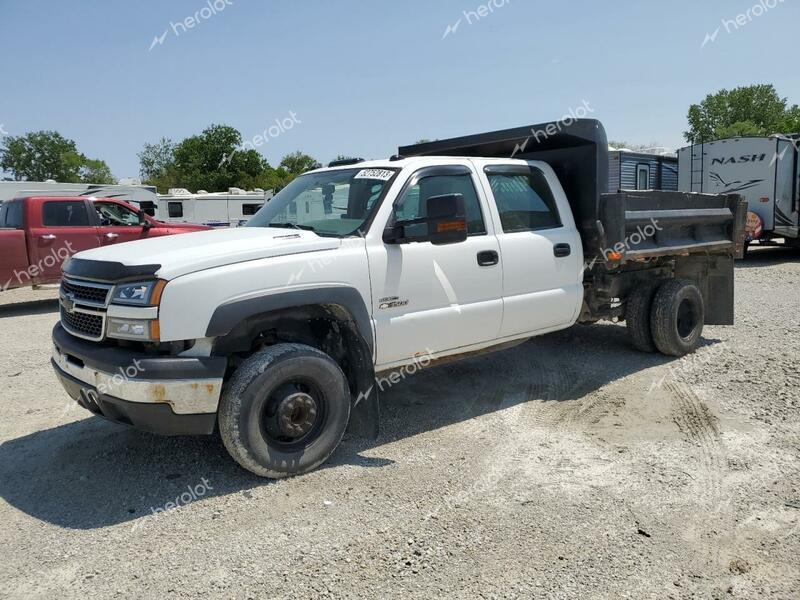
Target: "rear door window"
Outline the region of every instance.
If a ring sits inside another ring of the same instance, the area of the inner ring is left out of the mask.
[[[85,202],[81,201],[53,201],[51,202],[45,202],[43,206],[43,225],[46,227],[83,227],[90,226],[89,216],[87,211]]]
[[[485,170],[499,213],[504,233],[550,229],[558,228],[562,225],[554,197],[544,174],[540,169],[534,167],[500,166],[489,166]]]
[[[22,221],[22,211],[23,203],[20,201],[8,201],[0,204],[0,227],[4,228],[21,229],[23,224]]]

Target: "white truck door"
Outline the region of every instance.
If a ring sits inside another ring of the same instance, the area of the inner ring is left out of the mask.
[[[425,167],[413,173],[403,187],[390,211],[371,228],[368,247],[377,348],[377,365],[400,363],[416,356],[440,352],[493,340],[498,336],[502,315],[502,274],[498,243],[487,212],[487,202],[469,166],[455,165]],[[439,245],[426,241],[397,244],[384,244],[382,237],[384,227],[397,221],[421,217],[423,199],[453,193],[463,194],[468,224],[468,238],[463,242]]]
[[[489,197],[503,261],[503,315],[500,338],[568,327],[576,321],[583,299],[583,248],[566,196],[552,169],[543,163],[516,160],[508,163],[489,162],[482,168],[481,179]]]

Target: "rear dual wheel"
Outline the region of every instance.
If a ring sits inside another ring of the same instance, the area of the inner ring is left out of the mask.
[[[678,357],[694,352],[699,344],[705,319],[705,309],[702,295],[696,285],[689,281],[681,280],[668,280],[658,284],[643,284],[630,295],[626,311],[626,317],[629,334],[632,344],[641,351],[652,352],[657,350],[663,354]]]

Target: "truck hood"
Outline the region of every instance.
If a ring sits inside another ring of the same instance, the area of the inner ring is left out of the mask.
[[[310,231],[273,228],[244,227],[202,231],[136,241],[84,251],[75,255],[75,259],[119,263],[125,266],[152,265],[162,265],[156,274],[160,278],[169,280],[194,272],[232,264],[272,257],[334,249],[342,244],[339,238],[321,237]]]

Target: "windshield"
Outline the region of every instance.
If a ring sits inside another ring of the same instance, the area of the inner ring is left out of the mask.
[[[308,229],[320,235],[342,237],[364,232],[364,227],[398,170],[394,169],[356,169],[322,171],[299,176],[276,195],[247,223],[247,227],[278,227]]]

